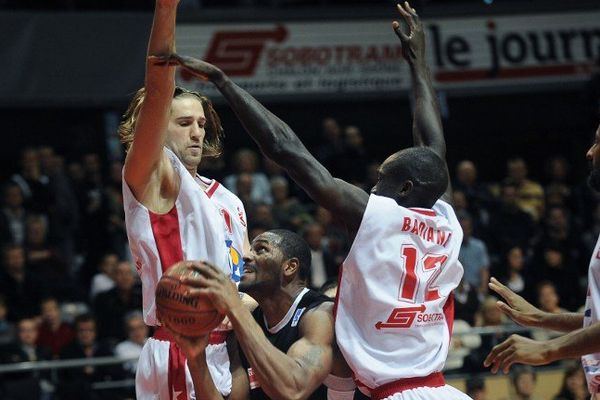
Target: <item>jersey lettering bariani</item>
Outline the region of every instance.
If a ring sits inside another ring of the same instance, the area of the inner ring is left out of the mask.
[[[336,333],[339,346],[360,384],[372,389],[403,378],[423,377],[442,370],[447,356],[454,314],[452,291],[458,286],[464,271],[458,259],[463,233],[452,207],[440,199],[432,209],[406,208],[398,205],[393,199],[372,194],[370,198],[354,242],[342,267],[336,315]]]
[[[583,327],[587,327],[600,321],[600,237],[599,237],[590,262],[588,274],[588,288],[585,307]],[[600,353],[595,353],[582,356],[582,363],[586,378],[589,390],[593,399],[596,394],[600,393]]]
[[[218,267],[227,275],[232,275],[231,248],[227,246],[227,241],[241,249],[243,245],[243,234],[240,240],[236,222],[232,223],[232,234],[227,233],[226,223],[221,210],[230,206],[239,207],[228,195],[235,196],[213,180],[205,191],[185,168],[179,159],[169,149],[163,148],[181,181],[180,191],[173,207],[167,214],[156,214],[149,210],[135,198],[127,184],[123,180],[123,191],[126,227],[130,248],[142,282],[144,322],[148,325],[155,326],[159,324],[156,318],[154,290],[163,272],[175,263],[182,260],[206,260]],[[238,210],[234,208],[230,213],[237,215]]]

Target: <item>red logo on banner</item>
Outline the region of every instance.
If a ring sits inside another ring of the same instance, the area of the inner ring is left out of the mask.
[[[380,321],[376,323],[375,328],[379,330],[383,328],[407,328],[411,327],[418,313],[422,313],[426,310],[426,306],[422,303],[421,306],[415,307],[405,307],[397,308],[393,309],[387,321],[385,322]]]
[[[288,35],[288,31],[283,25],[278,25],[272,30],[267,30],[224,32],[215,32],[204,59],[208,62],[217,66],[223,70],[228,76],[248,76],[253,74],[265,45],[269,41],[274,41],[279,43],[286,39]]]

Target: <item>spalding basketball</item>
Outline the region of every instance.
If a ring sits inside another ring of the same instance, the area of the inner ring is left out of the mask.
[[[164,273],[158,283],[155,294],[157,317],[162,324],[168,325],[170,329],[179,334],[192,337],[206,335],[219,325],[225,317],[218,312],[208,298],[201,296],[192,297],[185,294],[191,287],[180,282],[180,278],[186,276],[192,276],[199,273],[189,266],[189,262],[184,261],[175,264]]]

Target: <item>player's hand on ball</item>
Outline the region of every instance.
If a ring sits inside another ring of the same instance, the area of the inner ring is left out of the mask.
[[[489,288],[501,296],[505,301],[498,301],[497,306],[502,312],[521,325],[526,326],[538,326],[542,320],[543,312],[532,305],[523,298],[512,291],[507,287],[494,278],[490,278]]]
[[[495,346],[486,358],[484,362],[485,367],[492,366],[491,372],[495,374],[498,370],[502,370],[505,374],[508,373],[511,366],[516,363],[520,363],[534,366],[546,364],[552,361],[548,355],[549,346],[547,342],[539,342],[514,334],[510,338]]]
[[[403,19],[407,29],[403,28],[399,21],[393,21],[392,26],[396,34],[399,38],[402,44],[402,49],[404,57],[408,62],[423,61],[425,60],[425,35],[422,24],[416,12],[406,0],[403,4],[397,4],[397,8]]]
[[[192,75],[202,80],[214,82],[218,82],[223,78],[224,74],[218,67],[204,61],[187,56],[184,56],[174,53],[167,56],[150,56],[149,59],[154,65],[178,65],[188,72]]]
[[[205,262],[193,262],[193,270],[198,273],[181,278],[183,283],[191,287],[189,291],[189,296],[206,296],[210,299],[214,306],[220,313],[225,314],[230,310],[236,306],[242,305],[236,286],[228,277],[215,267]]]

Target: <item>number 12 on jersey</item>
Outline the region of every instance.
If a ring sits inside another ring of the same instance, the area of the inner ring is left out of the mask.
[[[435,285],[435,281],[442,271],[442,269],[449,256],[428,253],[424,255],[420,255],[418,249],[413,245],[403,245],[401,249],[401,253],[404,263],[404,267],[399,290],[399,300],[408,302],[415,303],[421,283],[426,279],[424,287],[424,301],[431,301],[440,298],[438,289]]]

